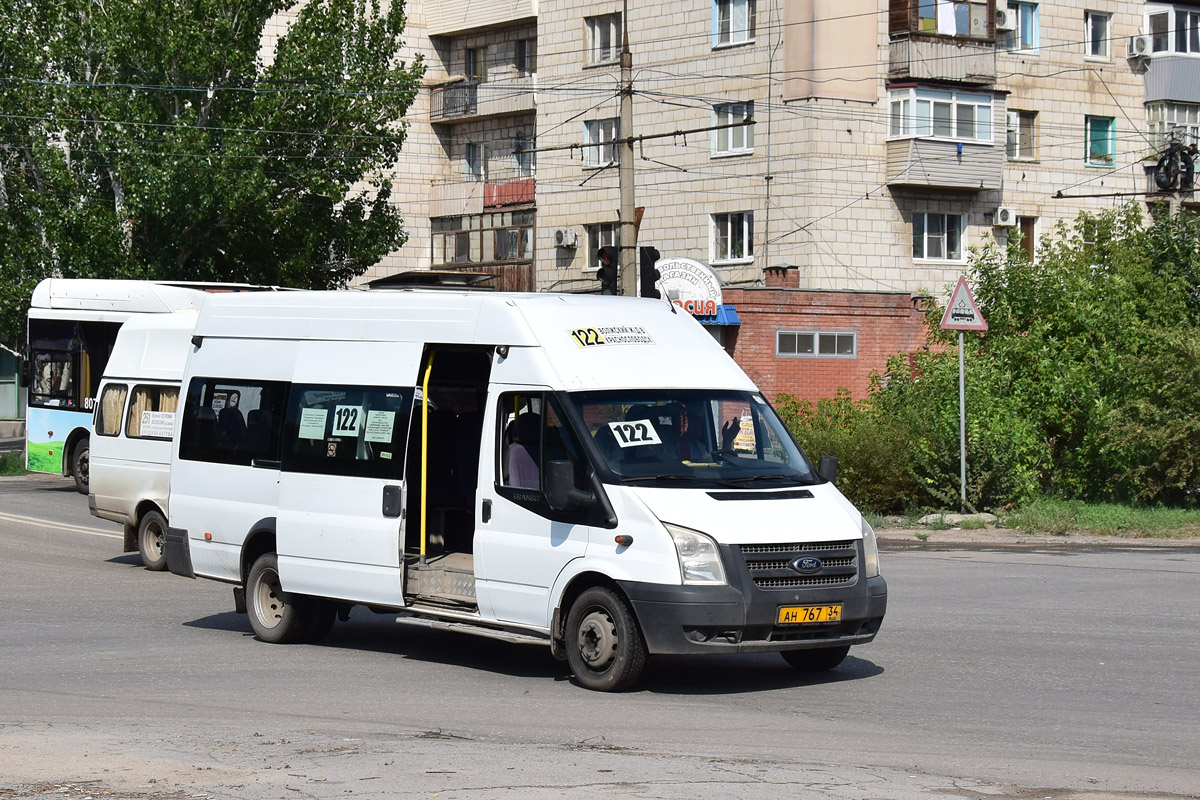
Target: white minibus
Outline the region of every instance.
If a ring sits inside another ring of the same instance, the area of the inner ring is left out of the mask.
[[[645,299],[565,295],[374,290],[215,297],[201,308],[184,377],[184,396],[171,467],[166,557],[172,573],[227,582],[258,638],[271,642],[317,641],[356,604],[397,615],[398,621],[547,645],[585,688],[613,691],[633,687],[649,654],[778,653],[799,669],[829,669],[841,663],[851,645],[873,641],[885,615],[886,595],[873,531],[862,516],[806,458],[756,386],[699,324],[667,303]]]
[[[94,516],[124,524],[124,552],[138,551],[145,567],[156,572],[167,569],[163,548],[167,523],[170,463],[180,385],[197,318],[195,312],[182,311],[177,313],[144,315],[127,320],[118,333],[98,390],[90,457],[89,509]]]

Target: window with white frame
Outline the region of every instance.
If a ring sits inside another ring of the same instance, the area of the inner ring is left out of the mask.
[[[857,354],[856,341],[856,333],[848,331],[798,331],[778,330],[776,336],[776,357],[792,358],[791,357],[855,358]]]
[[[748,211],[715,214],[711,216],[712,230],[712,262],[750,261],[753,256],[753,213]]]
[[[913,259],[919,260],[961,261],[965,259],[965,249],[963,245],[964,215],[926,212],[918,212],[913,214]]]
[[[1146,29],[1151,38],[1151,52],[1172,52],[1192,54],[1200,54],[1200,9],[1184,8],[1154,4],[1147,6],[1146,21]]]
[[[1008,8],[1015,16],[1015,25],[1009,50],[1018,51],[1035,51],[1040,47],[1039,14],[1038,3],[1022,2],[1013,2],[1009,1]]]
[[[486,176],[485,146],[481,143],[467,143],[464,147],[464,177],[469,182],[479,182],[485,180]]]
[[[615,164],[617,160],[617,151],[615,145],[615,141],[618,135],[619,121],[616,117],[584,121],[584,164],[588,167],[601,167]]]
[[[1085,120],[1085,142],[1086,146],[1085,163],[1089,166],[1111,167],[1115,165],[1115,117],[1087,116]]]
[[[889,91],[889,138],[918,137],[929,137],[992,143],[992,95],[922,87],[901,88]]]
[[[618,246],[618,222],[591,224],[585,226],[588,239],[588,264],[586,269],[595,270],[599,268],[599,257],[600,249],[605,246]]]
[[[1006,143],[1007,156],[1009,160],[1033,160],[1037,159],[1036,142],[1036,124],[1037,112],[1033,111],[1009,110],[1007,114]]]
[[[621,15],[616,13],[586,18],[589,41],[588,64],[603,64],[612,63],[618,60],[621,47],[622,36],[621,31]]]
[[[726,155],[750,153],[753,149],[753,127],[749,125],[741,125],[737,127],[728,127],[713,131],[713,155]],[[753,116],[753,102],[745,103],[722,104],[714,106],[715,126],[731,126],[738,125]]]
[[[738,44],[752,41],[755,37],[756,13],[756,0],[713,0],[713,45],[718,46]]]
[[[1146,109],[1149,133],[1154,147],[1164,148],[1176,141],[1184,145],[1200,144],[1200,104],[1191,104],[1168,102],[1148,104]]]
[[[1109,44],[1109,35],[1111,15],[1095,11],[1085,11],[1085,56],[1099,58],[1108,58],[1110,53]]]

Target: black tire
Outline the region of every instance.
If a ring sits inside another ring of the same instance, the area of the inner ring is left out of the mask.
[[[841,664],[849,652],[850,645],[816,649],[782,651],[781,655],[787,663],[798,670],[814,672],[832,670]]]
[[[623,691],[632,687],[641,675],[647,656],[647,649],[637,622],[625,600],[607,588],[595,587],[584,592],[573,603],[567,617],[564,644],[568,662],[578,682],[586,688],[598,691]]]
[[[83,438],[74,448],[71,459],[72,474],[77,492],[85,495],[89,494],[90,474],[90,445],[89,440]]]
[[[278,570],[277,556],[273,553],[266,553],[258,558],[251,567],[246,584],[246,600],[247,612],[253,631],[261,640],[271,643],[292,643],[304,641],[309,632],[309,598],[301,595],[290,595],[282,590]]]
[[[138,547],[142,562],[146,569],[153,571],[164,571],[167,567],[165,552],[165,535],[167,527],[167,520],[158,511],[148,511],[142,518],[139,524],[137,535]]]

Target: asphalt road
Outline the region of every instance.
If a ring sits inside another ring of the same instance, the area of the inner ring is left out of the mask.
[[[1200,554],[1193,548],[884,550],[883,566],[890,585],[889,613],[879,637],[825,677],[803,677],[774,655],[652,659],[639,691],[614,696],[584,691],[545,649],[404,627],[360,608],[321,645],[271,646],[253,639],[245,617],[234,614],[229,587],[145,570],[121,551],[118,527],[87,516],[86,501],[58,478],[0,479],[0,797],[458,798],[629,797],[650,798],[1020,798],[1200,796]]]

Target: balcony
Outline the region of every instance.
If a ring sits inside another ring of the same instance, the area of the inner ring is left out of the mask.
[[[889,80],[944,80],[983,85],[994,84],[997,74],[995,45],[988,41],[917,33],[894,35],[889,45]]]
[[[887,177],[889,186],[947,189],[969,191],[996,190],[1001,188],[1002,173],[1005,160],[1005,147],[986,144],[915,138],[905,138],[887,142]]]
[[[1148,60],[1145,76],[1145,103],[1165,101],[1196,104],[1200,102],[1200,57],[1192,55],[1158,53]]]
[[[430,87],[431,99],[430,122],[437,124],[452,124],[482,119],[532,113],[536,111],[536,94],[532,75],[494,81],[482,82],[459,79]]]

